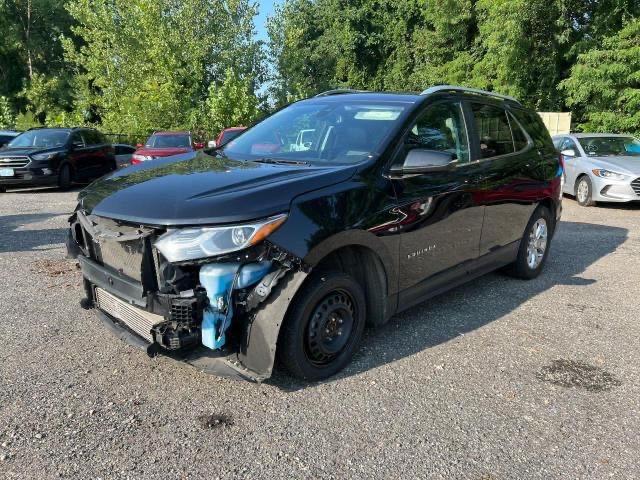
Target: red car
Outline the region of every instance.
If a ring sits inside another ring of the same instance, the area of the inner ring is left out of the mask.
[[[222,146],[229,142],[238,136],[248,128],[246,127],[230,127],[222,130],[218,136],[215,141],[215,146],[217,147]]]
[[[131,162],[133,165],[158,158],[166,157],[191,152],[203,148],[203,144],[194,143],[190,132],[177,132],[165,131],[163,132],[156,132],[151,135],[144,145],[138,144],[138,148],[132,157]]]

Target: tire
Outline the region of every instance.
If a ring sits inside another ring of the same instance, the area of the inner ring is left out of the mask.
[[[68,190],[71,186],[73,179],[73,174],[71,168],[68,164],[63,164],[59,171],[58,181],[58,185],[59,189],[64,190]]]
[[[548,257],[553,228],[553,221],[550,213],[547,208],[540,206],[535,211],[529,221],[519,247],[518,254],[515,262],[505,268],[505,272],[511,276],[522,279],[529,280],[533,279],[539,276],[543,269]],[[542,226],[543,230],[537,229]],[[544,242],[541,241],[544,236]]]
[[[327,272],[313,275],[302,288],[289,309],[279,337],[277,352],[280,363],[295,377],[309,381],[315,381],[327,378],[342,370],[351,360],[360,343],[366,320],[366,305],[364,293],[360,285],[350,276],[341,272]]]
[[[576,197],[577,202],[582,206],[587,207],[595,205],[595,203],[592,198],[593,196],[593,188],[592,183],[590,179],[587,175],[582,175],[584,176],[579,177],[576,183],[575,191]]]

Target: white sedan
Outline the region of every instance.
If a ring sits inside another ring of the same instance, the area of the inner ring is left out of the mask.
[[[564,193],[574,195],[579,204],[584,206],[594,205],[596,201],[607,202],[621,202],[640,201],[640,141],[630,135],[592,134],[581,134],[560,135],[553,137],[554,144],[561,153],[565,166],[565,172]]]

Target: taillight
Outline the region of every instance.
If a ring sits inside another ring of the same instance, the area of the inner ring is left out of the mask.
[[[559,161],[560,167],[564,173],[565,169],[565,166],[564,157],[560,152],[559,157]]]

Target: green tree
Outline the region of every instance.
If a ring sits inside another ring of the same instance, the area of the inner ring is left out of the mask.
[[[3,34],[0,38],[0,88],[0,94],[8,97],[15,108],[42,112],[47,106],[37,103],[40,99],[37,95],[43,81],[56,80],[60,85],[56,92],[63,102],[55,108],[64,108],[64,102],[69,92],[61,92],[60,88],[67,86],[61,38],[70,36],[71,19],[64,7],[65,0],[0,0],[0,30]],[[45,115],[36,115],[41,121],[45,121]],[[38,81],[40,85],[31,85]],[[31,97],[32,92],[37,96]]]
[[[77,114],[88,121],[101,123],[105,129],[114,131],[143,132],[156,129],[189,127],[200,111],[212,83],[222,82],[226,69],[231,66],[244,73],[255,72],[254,78],[260,79],[262,75],[260,49],[253,39],[253,18],[256,13],[255,6],[247,0],[234,0],[230,2],[205,0],[70,0],[68,10],[77,22],[73,30],[84,42],[80,48],[75,48],[70,42],[66,43],[67,60],[74,67],[75,107]]]
[[[225,128],[235,126],[246,126],[256,120],[260,114],[259,101],[253,91],[254,87],[250,78],[239,76],[233,69],[228,69],[223,82],[219,85],[212,83],[209,88],[209,94],[204,106],[200,124],[211,138]]]
[[[582,114],[580,128],[585,131],[604,132],[639,133],[640,129],[640,19],[637,18],[628,22],[620,32],[604,40],[602,46],[594,48],[580,55],[577,62],[571,70],[571,75],[561,83],[561,88],[567,95],[567,102],[570,106],[579,108]]]
[[[6,97],[0,95],[0,129],[4,129],[14,127],[15,123],[15,119],[13,111],[9,101]]]

